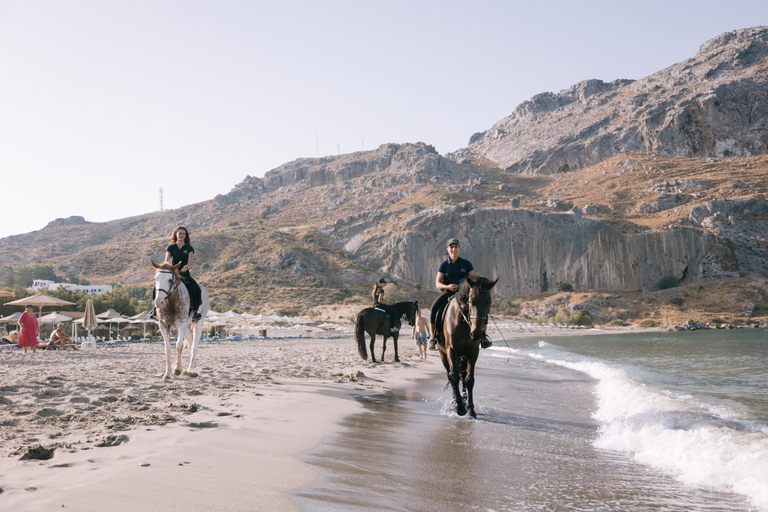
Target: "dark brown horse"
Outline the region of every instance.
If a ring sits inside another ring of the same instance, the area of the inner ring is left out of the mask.
[[[370,343],[371,361],[375,363],[374,346],[376,334],[383,335],[383,346],[381,356],[381,362],[383,362],[386,349],[387,338],[391,336],[394,342],[395,356],[395,362],[400,362],[398,352],[398,343],[399,331],[391,332],[390,326],[400,324],[400,320],[404,314],[412,327],[415,322],[415,316],[418,309],[418,302],[405,301],[387,307],[393,312],[390,314],[378,308],[370,307],[363,309],[355,317],[355,333],[360,357],[364,360],[368,360],[368,355],[365,342],[366,331],[370,337]]]
[[[486,328],[491,305],[491,290],[499,279],[492,281],[480,276],[471,276],[461,281],[455,294],[449,302],[445,312],[442,330],[438,334],[438,341],[441,359],[446,369],[448,378],[453,390],[457,415],[464,416],[469,411],[470,416],[475,417],[473,394],[475,364],[478,357],[481,343],[486,334]],[[459,388],[460,381],[467,396],[467,404]]]

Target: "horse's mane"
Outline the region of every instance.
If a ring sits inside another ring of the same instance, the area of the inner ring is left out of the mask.
[[[469,294],[472,287],[467,278],[463,278],[460,282],[457,290],[455,294],[456,299],[462,304],[466,304],[469,299]],[[474,275],[472,279],[476,286],[480,286],[480,288],[488,288],[492,286],[494,282],[482,276]]]

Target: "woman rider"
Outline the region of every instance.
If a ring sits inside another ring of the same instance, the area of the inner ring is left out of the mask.
[[[179,226],[174,231],[171,239],[172,243],[168,247],[166,251],[165,262],[175,265],[181,261],[180,272],[190,294],[191,308],[194,312],[193,319],[193,323],[201,318],[198,308],[201,304],[201,291],[199,285],[190,275],[190,269],[193,263],[194,255],[194,250],[190,243],[190,239],[188,231],[185,227]]]
[[[437,342],[436,319],[438,313],[445,305],[450,297],[457,291],[458,285],[465,277],[474,275],[473,264],[467,260],[459,257],[460,249],[460,244],[457,238],[450,238],[447,243],[446,249],[449,257],[440,264],[436,277],[436,287],[443,292],[434,302],[430,311],[430,322],[432,337],[430,340],[430,349],[435,350]],[[483,348],[487,348],[493,345],[489,339],[485,338],[481,343]]]
[[[386,279],[382,278],[375,284],[372,290],[371,296],[373,300],[373,307],[378,307],[387,303],[382,299],[385,294],[384,285],[388,283]]]
[[[371,293],[371,296],[373,300],[373,307],[385,311],[390,322],[390,332],[393,333],[398,332],[400,327],[399,322],[399,317],[395,322],[393,319],[396,315],[383,300],[385,294],[384,285],[388,283],[387,279],[381,278],[374,286]]]

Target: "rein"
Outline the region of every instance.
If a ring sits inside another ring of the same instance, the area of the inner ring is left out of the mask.
[[[167,298],[178,288],[178,284],[181,280],[177,281],[173,276],[173,272],[166,270],[157,270],[158,273],[168,273],[172,275],[171,284],[168,290],[162,288],[158,288],[156,291],[166,293]]]

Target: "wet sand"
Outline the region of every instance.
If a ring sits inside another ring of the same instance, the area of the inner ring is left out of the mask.
[[[453,412],[450,389],[446,389],[444,372],[434,373],[410,387],[394,389],[383,394],[359,398],[366,411],[346,417],[339,430],[301,458],[320,470],[320,480],[292,494],[303,511],[412,510],[424,511],[467,510],[522,511],[619,510],[671,510],[752,511],[742,496],[689,488],[670,477],[631,460],[625,454],[594,448],[599,426],[592,415],[596,407],[594,380],[585,374],[527,358],[509,356],[502,350],[482,351],[476,376],[475,391],[478,419],[460,418]]]

